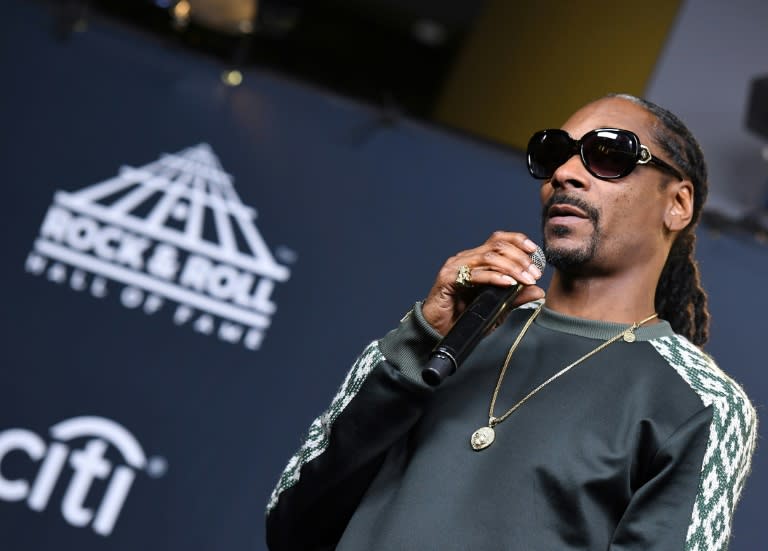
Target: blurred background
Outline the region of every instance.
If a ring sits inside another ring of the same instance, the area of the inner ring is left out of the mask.
[[[645,3],[473,0],[7,0],[0,36],[2,70],[0,152],[8,200],[0,202],[1,246],[7,264],[0,281],[0,327],[5,341],[0,362],[0,516],[4,549],[264,549],[264,508],[272,487],[312,419],[324,409],[358,351],[385,332],[427,291],[444,258],[502,228],[538,235],[538,186],[527,174],[522,151],[532,131],[559,125],[580,105],[612,91],[644,96],[678,114],[698,137],[709,163],[711,195],[699,233],[698,253],[714,319],[708,351],[746,390],[762,415],[768,396],[768,376],[762,366],[768,263],[768,4],[761,0],[653,0]],[[759,448],[735,521],[731,550],[764,549],[761,524],[768,460]]]

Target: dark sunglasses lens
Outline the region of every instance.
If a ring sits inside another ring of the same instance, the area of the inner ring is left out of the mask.
[[[618,178],[628,175],[633,169],[637,160],[637,142],[632,135],[613,131],[606,130],[587,135],[582,140],[582,151],[584,162],[594,175],[604,178]]]
[[[568,135],[563,132],[551,131],[543,131],[535,134],[529,142],[527,150],[528,167],[531,174],[534,178],[543,179],[550,178],[558,167],[567,161],[571,154],[571,141]]]

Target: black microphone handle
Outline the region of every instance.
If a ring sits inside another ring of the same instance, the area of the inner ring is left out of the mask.
[[[510,304],[524,287],[520,284],[516,284],[510,287],[487,286],[480,293],[462,314],[448,333],[438,344],[432,352],[430,358],[422,371],[422,379],[431,386],[438,386],[447,377],[452,375],[502,314],[508,309]]]

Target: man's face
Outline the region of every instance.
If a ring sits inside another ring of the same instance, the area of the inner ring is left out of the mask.
[[[574,155],[557,169],[550,180],[544,181],[541,188],[543,211],[542,219],[544,246],[548,262],[564,272],[579,273],[614,273],[649,261],[661,252],[666,231],[663,223],[665,211],[668,207],[668,194],[664,193],[662,183],[670,179],[668,175],[648,165],[637,166],[628,176],[614,180],[603,180],[591,175],[583,165],[579,156]],[[654,122],[653,116],[637,105],[619,98],[607,98],[588,105],[575,113],[562,127],[573,139],[579,139],[586,133],[597,128],[619,128],[633,131],[653,154],[668,162],[651,138],[650,130]]]

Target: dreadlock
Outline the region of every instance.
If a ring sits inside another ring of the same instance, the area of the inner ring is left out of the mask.
[[[696,236],[695,231],[708,190],[707,171],[702,151],[697,141],[681,120],[669,111],[649,101],[626,94],[613,94],[609,96],[627,100],[642,107],[657,119],[652,131],[654,140],[691,181],[693,185],[694,194],[693,215],[690,223],[678,235],[672,246],[656,288],[655,307],[661,318],[667,320],[675,332],[685,336],[696,345],[702,346],[708,341],[710,316],[707,306],[707,296],[702,286],[698,264],[694,257]]]

